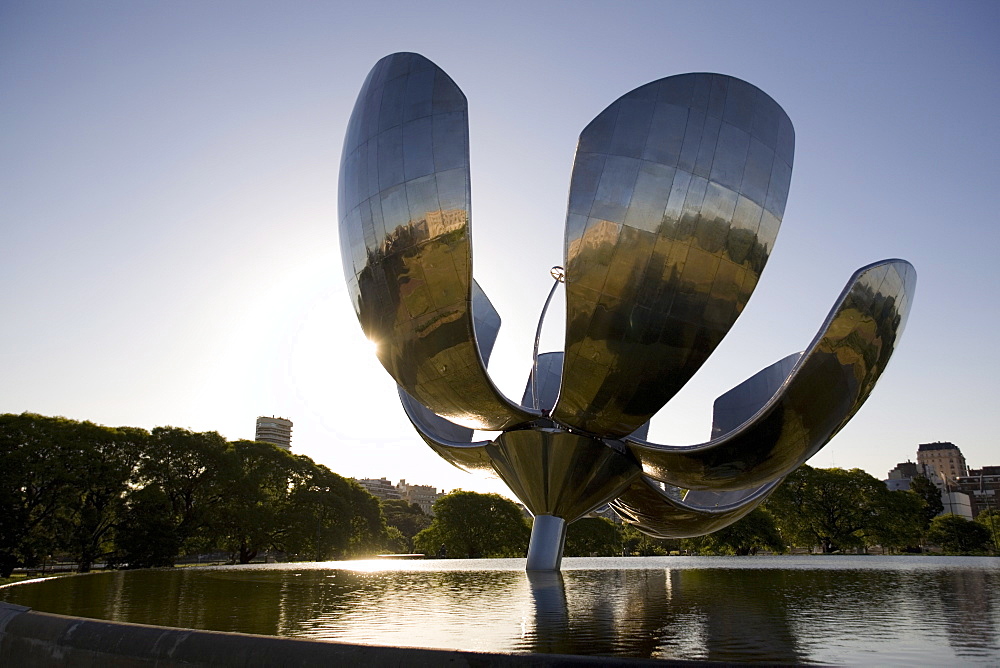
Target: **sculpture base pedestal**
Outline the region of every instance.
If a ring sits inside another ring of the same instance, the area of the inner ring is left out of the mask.
[[[565,541],[567,524],[564,519],[551,515],[538,515],[534,517],[525,569],[529,571],[557,571],[560,567]]]

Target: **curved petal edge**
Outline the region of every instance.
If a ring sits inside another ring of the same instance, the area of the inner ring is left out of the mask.
[[[632,484],[626,492],[610,503],[613,510],[626,522],[646,533],[658,538],[688,538],[707,534],[735,523],[763,502],[780,485],[781,479],[758,487],[730,492],[689,492],[682,500],[661,487],[657,482],[644,476]]]
[[[406,392],[438,415],[467,428],[501,430],[527,421],[536,415],[504,397],[487,376],[475,335],[471,251],[468,115],[466,97],[446,73],[429,60],[414,53],[396,53],[381,59],[366,78],[350,119],[341,162],[339,192],[341,252],[349,293],[366,336],[378,345],[379,361]]]
[[[865,402],[900,340],[914,295],[916,276],[913,266],[903,260],[894,259],[871,264],[855,272],[809,348],[792,366],[772,397],[736,428],[706,443],[689,446],[667,446],[633,438],[624,439],[631,452],[641,462],[644,473],[654,479],[691,490],[735,490],[763,484],[790,473],[821,449],[850,419]]]
[[[783,216],[792,170],[795,134],[788,116],[769,95],[745,81],[719,74],[693,73],[659,79],[627,93],[599,114],[581,133],[572,174],[565,238],[567,324],[561,394],[552,416],[565,425],[616,439],[634,432],[683,387],[727,334],[754,290],[770,253]]]

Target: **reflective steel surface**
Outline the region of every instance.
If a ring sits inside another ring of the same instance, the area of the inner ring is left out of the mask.
[[[654,481],[642,475],[621,495],[610,504],[617,514],[626,522],[651,535],[666,538],[679,538],[699,536],[725,527],[737,521],[758,506],[777,488],[781,480],[768,483],[757,488],[728,492],[716,492],[692,491],[685,494],[683,500],[663,489]]]
[[[505,432],[486,448],[500,477],[534,515],[554,515],[573,521],[614,498],[641,474],[639,467],[620,445],[618,451],[600,440],[552,428],[537,428],[530,430],[514,430]]]
[[[505,399],[488,378],[475,341],[472,302],[467,100],[461,91],[443,71],[421,55],[400,52],[378,61],[362,87],[349,123],[342,156],[339,187],[341,251],[349,293],[366,336],[377,344],[380,362],[406,392],[435,413],[467,428],[499,430],[529,419],[532,414]]]
[[[565,239],[565,268],[553,268],[553,279],[565,282],[567,309],[565,350],[539,354],[537,337],[528,382],[519,405],[497,391],[485,370],[501,319],[472,278],[467,104],[461,90],[440,68],[418,54],[398,53],[380,60],[363,86],[349,124],[341,166],[340,209],[341,250],[351,299],[366,335],[378,344],[380,361],[398,383],[403,408],[423,440],[447,461],[464,470],[500,477],[542,523],[561,527],[608,502],[624,520],[656,536],[675,537],[705,534],[736,521],[763,500],[791,472],[824,446],[865,402],[896,347],[910,309],[917,275],[904,260],[887,260],[864,267],[854,275],[809,348],[765,369],[716,400],[711,441],[697,446],[662,446],[646,440],[650,418],[692,377],[730,329],[755,288],[773,247],[788,197],[794,151],[794,132],[789,118],[773,99],[748,82],[718,74],[686,74],[660,79],[625,94],[597,116],[581,133],[572,174]],[[534,561],[558,569],[559,532],[540,526]],[[473,429],[502,432],[491,440],[472,442]]]
[[[403,387],[398,386],[399,395],[405,411],[417,430],[432,440],[457,445],[470,443],[474,430],[453,423],[438,415],[413,398]],[[497,338],[501,324],[501,319],[488,297],[475,280],[472,287],[473,305],[473,324],[477,345],[484,365],[488,365],[492,350]]]
[[[686,74],[658,80],[627,93],[598,115],[581,134],[572,177],[565,240],[567,323],[562,391],[553,415],[560,422],[597,434],[618,437],[628,435],[652,417],[696,372],[730,329],[753,291],[770,254],[784,212],[794,155],[794,131],[788,117],[770,97],[745,81],[717,74]]]
[[[529,572],[529,578],[552,577],[558,578],[559,574],[551,571],[559,571],[564,550],[568,522],[564,519],[553,515],[537,514],[533,519],[528,553],[525,562],[525,570]]]
[[[730,432],[704,444],[691,446],[663,446],[636,439],[625,439],[632,453],[641,461],[644,473],[658,480],[689,489],[738,490],[765,483],[787,475],[811,457],[837,433],[865,402],[895,349],[904,328],[915,288],[916,277],[912,265],[902,260],[889,260],[864,267],[855,273],[808,350],[794,364],[778,390],[751,418]],[[788,357],[778,365],[788,366]]]

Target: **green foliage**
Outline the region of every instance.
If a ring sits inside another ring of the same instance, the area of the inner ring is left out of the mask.
[[[681,549],[681,540],[655,538],[642,532],[630,525],[626,524],[621,527],[623,545],[622,552],[623,556],[661,556],[669,554],[673,550]]]
[[[911,479],[909,491],[917,495],[923,499],[925,503],[923,514],[923,521],[921,529],[926,530],[930,525],[931,521],[943,511],[944,507],[940,490],[925,476],[918,475]]]
[[[429,527],[432,521],[432,517],[428,515],[416,504],[410,504],[403,500],[382,500],[381,505],[386,524],[390,528],[394,528],[399,532],[402,543],[393,543],[399,547],[398,552],[410,552],[414,551],[413,539],[419,532]]]
[[[411,552],[412,549],[409,541],[396,526],[387,526],[387,536],[386,545],[388,553],[393,554],[405,554]]]
[[[947,554],[969,554],[986,551],[989,547],[991,537],[988,529],[984,525],[953,514],[946,514],[934,518],[926,535],[927,541],[942,548]]]
[[[123,516],[125,499],[138,464],[139,454],[146,446],[150,435],[146,430],[127,427],[112,429],[87,423],[79,423],[80,430],[77,446],[84,455],[76,470],[79,501],[66,510],[70,528],[65,546],[71,558],[77,561],[82,572],[87,572],[95,561],[107,557],[112,553],[114,529]]]
[[[356,483],[344,480],[349,486],[348,500],[351,516],[349,524],[351,531],[347,549],[343,554],[347,557],[371,556],[385,549],[388,537],[385,521],[378,499]]]
[[[473,492],[457,491],[439,498],[433,506],[434,518],[430,526],[416,535],[414,539],[415,549],[430,556],[457,558],[519,557],[526,553],[530,530],[518,506],[510,500],[496,494],[481,494]]]
[[[806,547],[820,544],[824,553],[879,544],[888,552],[917,546],[926,528],[925,539],[950,553],[965,554],[989,549],[990,535],[987,528],[956,516],[933,516],[942,508],[940,492],[926,477],[918,476],[912,480],[910,491],[890,491],[880,482],[861,470],[819,469],[804,466],[790,476],[766,504],[778,520],[779,529],[790,543]]]
[[[990,550],[995,554],[1000,554],[1000,511],[993,509],[987,509],[980,512],[974,521],[986,528],[988,533]]]
[[[213,535],[209,527],[229,491],[224,483],[228,443],[216,432],[197,433],[174,427],[157,427],[151,431],[147,447],[142,454],[138,468],[136,487],[157,489],[167,499],[170,531],[182,552],[215,548]],[[119,536],[118,545],[127,544],[128,536]]]
[[[434,519],[402,501],[380,502],[358,485],[303,456],[295,455],[269,444],[249,441],[228,442],[216,432],[197,433],[168,426],[154,429],[116,428],[26,413],[0,417],[0,579],[19,566],[36,566],[53,553],[77,561],[84,572],[100,559],[125,567],[170,566],[180,554],[220,549],[229,551],[235,561],[248,562],[264,550],[283,551],[292,558],[323,560],[366,556],[383,551],[416,551],[448,557],[523,557],[531,528],[516,504],[498,495],[457,492],[437,500]],[[716,554],[753,554],[762,549],[780,552],[784,545],[821,546],[826,553],[878,544],[890,551],[915,546],[927,526],[927,539],[951,553],[1000,552],[1000,512],[984,511],[974,523],[955,516],[927,517],[940,503],[940,493],[927,479],[915,478],[910,492],[889,492],[882,483],[860,470],[814,469],[806,466],[793,473],[764,506],[717,533],[683,542],[689,549]],[[568,526],[566,549],[567,556],[659,555],[681,548],[681,541],[654,539],[627,525],[619,526],[603,519],[587,518]]]
[[[358,485],[303,456],[297,456],[298,473],[288,496],[288,501],[282,516],[285,531],[278,546],[292,556],[320,561],[370,555],[385,549],[389,538],[378,500]]]
[[[568,526],[564,556],[621,556],[623,548],[623,537],[618,525],[602,517],[581,518]]]
[[[171,500],[159,485],[148,485],[129,494],[125,504],[124,514],[115,531],[115,544],[117,548],[110,561],[114,566],[127,568],[143,568],[172,566],[181,550],[182,540],[178,533]]]
[[[683,540],[682,544],[685,548],[702,554],[731,555],[743,556],[756,554],[761,550],[780,553],[785,552],[785,544],[773,517],[767,510],[758,507],[734,524],[707,535]]]
[[[64,459],[67,453],[59,445],[55,435],[64,420],[27,414],[0,416],[0,509],[0,577],[9,577],[15,567],[32,564],[38,557],[51,549],[53,536],[44,531],[55,519],[60,508],[71,494],[71,482],[64,469],[50,465],[52,461]]]
[[[887,489],[878,495],[871,508],[872,514],[870,523],[862,530],[867,543],[881,545],[886,552],[900,551],[905,548],[916,549],[924,532],[927,504],[923,497],[911,491],[891,491]]]
[[[872,543],[880,525],[878,519],[880,506],[884,503],[888,491],[883,483],[860,469],[817,469],[804,465],[790,475],[765,504],[766,509],[771,512],[786,543],[803,547],[820,546],[824,554],[864,547]]]
[[[97,559],[129,568],[172,565],[181,553],[226,549],[240,562],[247,562],[263,550],[282,549],[320,559],[366,555],[382,550],[389,539],[378,501],[364,490],[305,457],[294,455],[270,444],[247,441],[229,443],[215,432],[197,433],[167,426],[148,431],[127,427],[113,428],[26,413],[21,415],[0,415],[0,526],[0,578],[19,566],[33,566],[52,553],[77,561],[81,570],[88,570]]]
[[[274,547],[285,529],[284,516],[290,488],[295,479],[296,461],[292,454],[270,443],[247,441],[238,441],[227,446],[220,470],[218,483],[222,491],[221,497],[207,520],[210,531],[220,547],[230,552],[239,563],[249,563],[260,552]]]
[[[81,570],[88,570],[93,561],[108,551],[110,532],[135,465],[132,443],[147,436],[143,430],[115,430],[89,423],[25,413],[20,415],[0,415],[0,508],[4,509],[0,514],[0,577],[7,577],[14,567],[36,565],[44,556],[56,551],[66,551],[81,564]]]

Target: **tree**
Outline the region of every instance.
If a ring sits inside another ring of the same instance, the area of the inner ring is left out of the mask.
[[[397,554],[412,553],[412,548],[411,541],[395,526],[387,526],[386,539],[386,546],[389,554]]]
[[[227,493],[221,477],[226,464],[228,445],[224,438],[216,432],[197,433],[174,427],[156,427],[150,434],[147,448],[142,452],[133,490],[129,496],[143,492],[134,500],[126,498],[128,517],[116,533],[117,561],[136,567],[142,560],[129,559],[125,555],[133,550],[131,541],[151,539],[157,544],[156,559],[159,565],[170,565],[181,552],[214,548],[217,538],[209,529]],[[143,522],[151,519],[149,515],[154,509],[167,515],[156,519],[156,524],[165,534],[163,541],[148,535]],[[161,551],[172,547],[175,551],[169,557]]]
[[[802,546],[820,545],[824,554],[865,546],[865,534],[873,531],[878,504],[886,490],[883,483],[860,469],[845,470],[837,468],[817,469],[804,465],[787,477],[785,481],[767,501],[765,507],[770,511],[787,543]]]
[[[78,496],[75,487],[81,455],[74,446],[75,422],[62,418],[52,418],[28,413],[0,415],[0,527],[0,577],[9,577],[15,567],[36,565],[43,556],[60,547],[69,528],[68,513]]]
[[[373,554],[387,545],[389,537],[378,500],[354,482],[347,480],[307,457],[297,456],[297,469],[282,520],[286,528],[280,546],[289,554],[308,557],[316,561]]]
[[[430,526],[416,535],[414,541],[415,549],[429,555],[439,555],[454,558],[479,558],[523,556],[526,552],[530,531],[519,507],[511,501],[496,494],[481,494],[473,492],[457,491],[439,498],[433,506],[434,518]]]
[[[683,546],[701,553],[735,555],[739,556],[754,555],[761,550],[767,550],[773,552],[785,552],[785,544],[773,518],[767,510],[758,507],[735,523],[710,534],[682,541]]]
[[[7,577],[18,566],[34,566],[51,553],[62,552],[78,561],[81,570],[88,571],[96,560],[106,557],[111,564],[133,568],[172,565],[180,553],[223,547],[242,563],[253,559],[261,550],[287,546],[292,552],[305,552],[318,559],[372,554],[388,544],[389,537],[378,501],[363,489],[303,456],[296,456],[270,444],[244,441],[229,444],[216,432],[197,433],[171,427],[158,427],[151,432],[129,427],[114,428],[27,413],[0,416],[0,576]],[[397,532],[393,535],[397,543],[404,538]]]
[[[940,547],[947,553],[952,554],[968,554],[988,550],[991,537],[987,528],[981,524],[953,514],[946,514],[934,518],[927,532],[927,541]]]
[[[413,551],[413,538],[421,531],[429,527],[433,518],[425,513],[418,504],[408,504],[405,500],[395,499],[381,501],[382,512],[385,517],[386,525],[391,528],[396,528],[400,535],[402,542],[399,546],[402,551]]]
[[[611,521],[602,517],[593,517],[576,520],[568,526],[564,554],[568,556],[621,556],[623,547],[623,537],[618,525]]]
[[[670,539],[656,538],[642,532],[628,524],[623,524],[621,530],[623,545],[622,552],[623,556],[661,556],[669,554],[673,550],[681,549],[681,541],[677,539]]]
[[[171,500],[160,485],[150,485],[133,491],[126,499],[122,517],[114,532],[115,550],[111,557],[110,563],[119,568],[148,568],[172,566],[181,550],[182,543]]]
[[[112,553],[112,529],[122,519],[124,512],[124,499],[134,475],[140,453],[145,447],[150,434],[142,429],[127,427],[114,429],[84,422],[73,425],[73,447],[79,455],[72,470],[76,494],[70,507],[64,510],[69,527],[63,547],[78,562],[80,572],[88,572],[95,561]]]
[[[975,521],[986,528],[989,534],[990,539],[991,551],[995,554],[1000,554],[1000,510],[994,509],[987,509],[980,512],[976,517]]]
[[[222,491],[221,497],[209,521],[210,530],[221,546],[233,555],[234,560],[242,564],[249,563],[262,551],[273,548],[286,528],[281,518],[289,499],[289,489],[294,475],[295,459],[291,453],[270,443],[249,441],[235,441],[228,446],[218,478]]]
[[[886,552],[898,551],[904,548],[917,548],[925,527],[925,512],[927,505],[923,497],[911,491],[891,491],[885,488],[873,506],[873,515],[871,525],[863,532],[867,542],[881,545]]]
[[[924,520],[922,529],[926,530],[934,518],[943,512],[944,508],[940,489],[933,484],[925,475],[918,475],[910,480],[910,491],[921,497],[926,503],[923,513]]]

